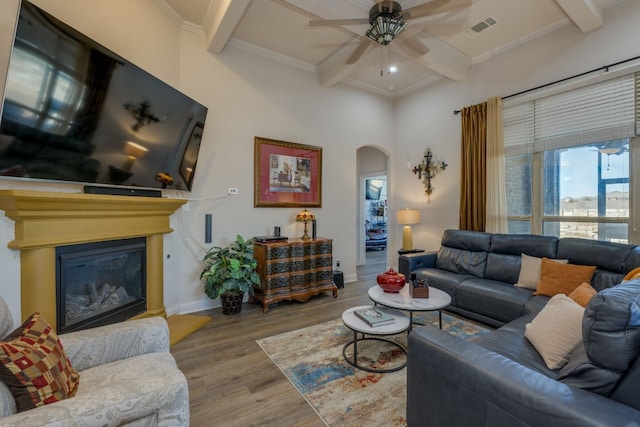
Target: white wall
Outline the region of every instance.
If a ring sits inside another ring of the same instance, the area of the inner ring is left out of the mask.
[[[460,178],[460,116],[452,113],[462,107],[483,102],[494,96],[505,96],[603,66],[634,57],[639,54],[636,41],[640,38],[640,2],[630,0],[605,12],[604,27],[587,34],[581,34],[575,26],[567,26],[541,39],[527,44],[473,67],[470,82],[458,83],[444,80],[417,93],[406,96],[397,101],[395,111],[395,143],[392,159],[391,211],[405,207],[420,209],[422,223],[412,226],[414,246],[430,250],[438,249],[443,229],[458,227]],[[450,166],[432,181],[435,189],[428,204],[421,183],[413,173],[406,169],[407,159],[413,165],[417,164],[427,146],[431,148],[435,156],[446,161]],[[401,234],[396,234],[395,247],[401,246]]]
[[[296,208],[253,208],[253,143],[257,136],[323,147],[322,208],[312,208],[318,219],[318,235],[334,239],[334,258],[339,259],[346,277],[355,277],[356,265],[357,182],[356,151],[362,145],[376,145],[390,152],[393,136],[393,102],[349,86],[321,87],[313,73],[284,65],[230,46],[220,55],[207,54],[204,37],[190,32],[181,31],[153,5],[153,0],[111,0],[107,1],[61,0],[54,2],[39,0],[34,3],[146,70],[204,104],[209,109],[192,193],[166,191],[165,196],[191,199],[188,206],[171,217],[173,232],[164,238],[165,264],[165,302],[168,312],[191,312],[220,304],[206,299],[199,278],[201,267],[200,260],[208,246],[204,244],[204,214],[213,213],[213,245],[225,245],[239,233],[246,237],[270,233],[274,225],[281,225],[283,236],[298,237],[302,234],[302,225],[295,222]],[[6,244],[13,236],[13,222],[2,216],[0,223],[0,267],[5,275],[1,294],[15,311],[20,306],[19,283],[19,253],[6,249]],[[20,188],[80,192],[80,186],[25,183],[0,179],[0,188]],[[12,33],[15,19],[5,18],[14,15],[19,0],[4,0],[0,5],[0,34]],[[0,63],[7,64],[11,40],[3,37],[0,41]],[[239,188],[239,196],[226,196],[228,187]],[[0,76],[0,87],[4,87],[4,76]]]

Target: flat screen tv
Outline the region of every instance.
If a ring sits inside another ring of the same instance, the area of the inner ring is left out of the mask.
[[[191,190],[207,111],[204,106],[58,20],[27,1],[23,0],[16,31],[5,88],[0,128],[0,175],[14,179],[51,180],[133,188]]]
[[[384,184],[383,180],[377,179],[365,179],[365,195],[367,200],[379,200],[381,196],[382,188]]]

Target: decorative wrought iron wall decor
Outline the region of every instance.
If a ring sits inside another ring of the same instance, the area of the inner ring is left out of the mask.
[[[446,169],[447,165],[444,161],[438,160],[433,160],[433,156],[431,151],[428,147],[424,153],[423,158],[418,165],[413,168],[412,172],[417,175],[419,179],[421,179],[425,187],[425,193],[429,201],[434,188],[432,185],[431,180],[440,172]]]

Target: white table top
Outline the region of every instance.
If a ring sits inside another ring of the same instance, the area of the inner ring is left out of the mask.
[[[353,311],[366,308],[370,308],[372,306],[357,306],[346,310],[342,315],[343,322],[349,329],[370,335],[394,335],[406,331],[409,327],[409,319],[405,314],[393,309],[381,307],[376,307],[379,309],[384,311],[395,319],[395,323],[373,327],[371,327],[361,319],[354,314]]]
[[[385,292],[378,285],[371,287],[368,291],[369,298],[376,303],[384,306],[402,310],[413,311],[429,311],[438,310],[447,307],[451,302],[451,297],[445,292],[439,289],[433,287],[429,287],[429,298],[412,298],[409,293],[408,283],[401,289],[399,293],[391,293]]]

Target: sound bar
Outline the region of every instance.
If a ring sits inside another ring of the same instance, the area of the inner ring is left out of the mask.
[[[161,190],[145,189],[137,189],[114,187],[110,187],[94,186],[86,185],[82,187],[85,194],[115,195],[131,196],[150,197],[154,197],[159,198],[163,196]]]

